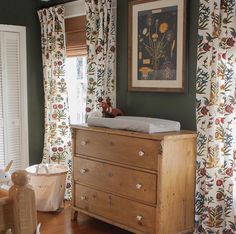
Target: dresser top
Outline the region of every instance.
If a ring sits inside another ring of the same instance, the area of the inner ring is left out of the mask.
[[[113,129],[109,128],[93,127],[89,126],[86,124],[82,125],[72,125],[70,126],[74,129],[77,129],[89,131],[98,132],[102,132],[104,133],[117,135],[134,137],[150,139],[156,140],[160,140],[177,139],[192,138],[196,138],[196,132],[192,131],[184,130],[169,132],[155,133],[151,134],[139,132],[124,130]]]

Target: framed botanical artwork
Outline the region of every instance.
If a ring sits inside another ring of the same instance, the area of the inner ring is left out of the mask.
[[[129,49],[128,54],[129,84],[128,86],[130,91],[142,91],[173,92],[184,92],[185,76],[185,66],[184,62],[185,56],[185,23],[186,5],[185,0],[139,0],[129,2]]]

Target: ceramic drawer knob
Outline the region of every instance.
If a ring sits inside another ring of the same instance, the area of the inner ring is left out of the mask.
[[[162,154],[163,153],[163,149],[161,144],[159,151],[159,154]]]
[[[136,218],[139,222],[140,221],[143,219],[143,216],[141,215],[137,215]]]
[[[142,157],[145,155],[144,151],[140,150],[138,153],[139,156]]]
[[[136,184],[136,188],[139,189],[143,188],[142,187],[142,184],[138,184],[140,183]]]
[[[81,145],[84,146],[88,143],[85,141],[81,141]]]
[[[85,169],[80,169],[80,173],[83,174],[84,174],[88,171]]]
[[[87,199],[86,196],[81,196],[81,198],[80,196],[81,200],[86,200]]]

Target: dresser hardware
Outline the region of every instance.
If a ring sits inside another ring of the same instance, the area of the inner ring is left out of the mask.
[[[140,183],[136,184],[136,188],[139,189],[141,189],[143,187],[142,184],[138,184]]]
[[[142,157],[143,157],[145,153],[143,152],[145,151],[140,150],[138,153],[139,156]]]
[[[88,143],[85,141],[81,141],[81,145],[84,146]]]
[[[82,199],[80,200],[87,200],[87,198],[88,197],[84,196],[79,197]]]
[[[80,173],[83,174],[85,174],[87,171],[87,169],[80,169]]]
[[[163,152],[163,142],[161,142],[159,152],[160,156]]]
[[[143,219],[143,216],[141,215],[137,215],[136,218],[139,222],[140,221]]]
[[[163,152],[162,147],[160,147],[159,152],[160,156]]]
[[[109,195],[108,199],[109,197],[109,205],[111,208],[112,202],[112,197]]]

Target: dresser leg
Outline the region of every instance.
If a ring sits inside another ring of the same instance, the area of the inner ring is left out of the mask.
[[[78,223],[82,223],[90,221],[92,219],[94,219],[89,216],[81,212],[78,212],[77,221]]]
[[[72,221],[76,221],[77,220],[78,212],[79,211],[77,211],[72,208],[71,209],[71,219]]]

